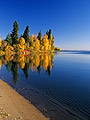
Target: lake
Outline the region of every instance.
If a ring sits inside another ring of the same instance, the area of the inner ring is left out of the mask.
[[[51,118],[51,120],[90,120],[90,52],[88,51],[62,51],[64,52],[60,52],[49,54],[45,53],[37,55],[23,56],[24,55],[14,56],[8,55],[1,57],[0,58],[0,79],[1,79],[6,82],[14,88],[17,92],[23,96],[46,116]]]

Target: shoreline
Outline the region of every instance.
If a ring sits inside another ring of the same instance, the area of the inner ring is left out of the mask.
[[[1,80],[0,81],[0,119],[3,120],[5,119],[10,120],[49,120],[49,118],[47,118],[38,110],[27,100],[22,96],[18,93],[5,82]]]

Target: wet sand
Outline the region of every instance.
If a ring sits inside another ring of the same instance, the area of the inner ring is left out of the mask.
[[[6,120],[4,119],[9,120],[49,120],[49,118],[47,118],[40,112],[22,96],[20,95],[6,83],[1,80],[0,81],[0,120]]]

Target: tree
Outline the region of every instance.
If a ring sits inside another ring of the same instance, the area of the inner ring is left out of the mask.
[[[6,36],[6,41],[10,44],[8,45],[12,45],[11,33],[10,35],[10,33]]]
[[[49,35],[49,33],[47,29],[46,35]]]
[[[51,39],[51,30],[50,28],[48,35],[48,39]]]
[[[30,42],[29,31],[29,26],[26,26],[26,28],[24,32],[23,37],[24,38],[26,43],[29,43]]]
[[[35,41],[35,50],[38,50],[36,51],[40,50],[40,42],[37,38]]]
[[[43,42],[44,47],[44,51],[47,51],[49,47],[48,35],[45,34],[42,40]]]
[[[0,46],[1,48],[2,42],[1,41],[2,41],[0,36]]]
[[[25,44],[25,40],[22,36],[19,41],[19,44],[23,46]]]
[[[37,37],[39,41],[40,40],[42,39],[42,34],[40,29],[40,32],[39,32]]]
[[[1,49],[4,50],[7,45],[7,41],[3,40],[1,44]]]
[[[40,32],[39,32],[37,37],[40,42],[41,46],[43,44],[42,41],[42,34],[40,29]]]
[[[7,52],[10,52],[14,50],[15,49],[11,46],[7,45],[5,48],[6,53]]]
[[[19,29],[17,21],[15,21],[13,25],[13,28],[11,36],[13,43],[14,44],[16,44],[18,41],[18,36],[19,38],[18,31]]]

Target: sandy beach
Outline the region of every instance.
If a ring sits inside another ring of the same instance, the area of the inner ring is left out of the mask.
[[[50,120],[47,118],[41,113],[31,104],[22,96],[20,95],[12,88],[6,83],[4,81],[0,80],[0,120]]]

